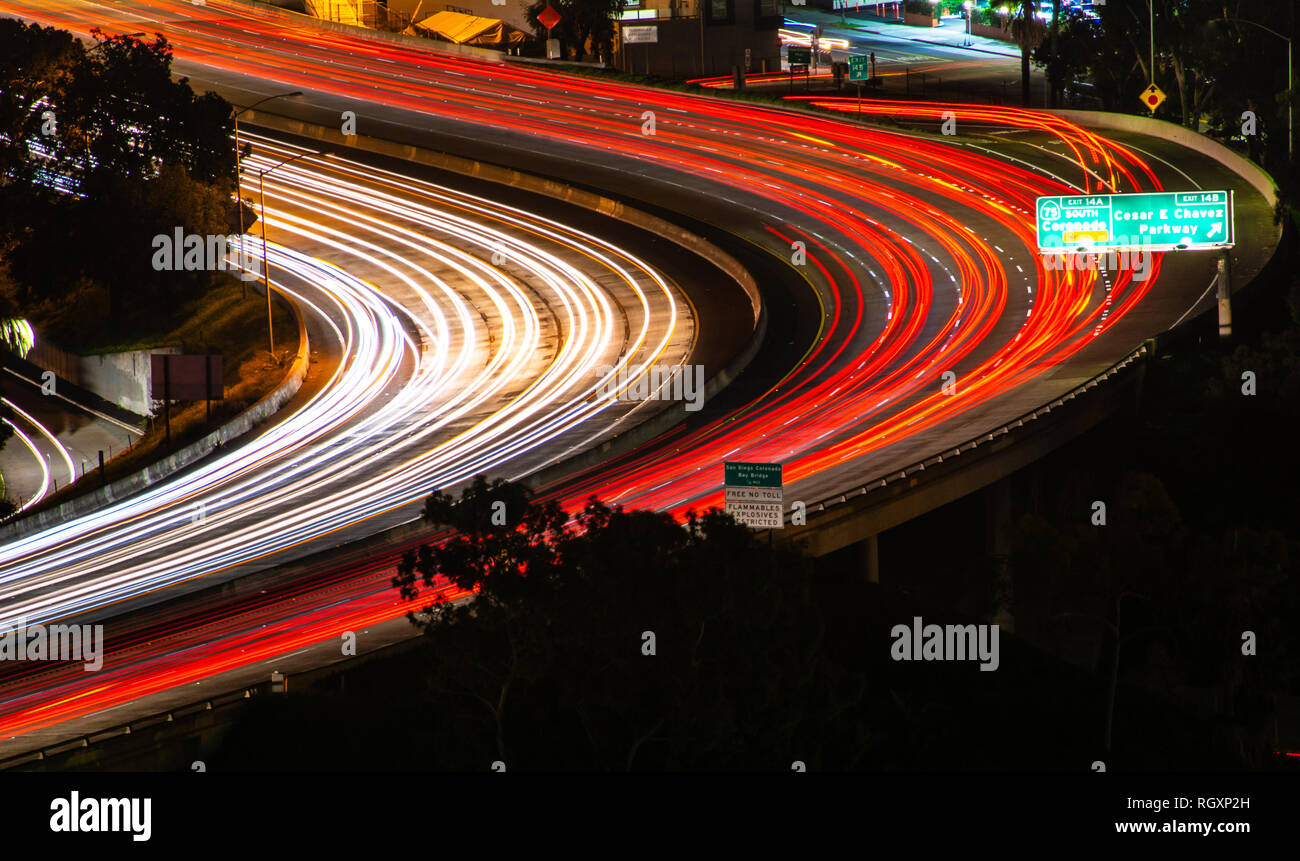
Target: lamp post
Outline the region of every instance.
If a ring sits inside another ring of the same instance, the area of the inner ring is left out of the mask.
[[[238,116],[272,99],[287,97],[298,97],[304,94],[300,91],[271,95],[233,113],[235,142],[237,191],[237,206],[239,213],[241,248],[245,231],[242,192],[242,175],[240,157],[240,146],[238,126]],[[246,299],[247,280],[241,279],[242,298]]]
[[[1292,61],[1292,39],[1287,37],[1268,27],[1259,23],[1243,19],[1236,19],[1241,23],[1250,24],[1285,40],[1288,48],[1287,61],[1288,118],[1288,160],[1294,159],[1294,145],[1293,112],[1291,93],[1293,86]]]
[[[305,152],[284,160],[258,173],[259,201],[263,254],[263,265],[264,283],[266,292],[268,319],[268,336],[271,356],[274,357],[273,323],[271,301],[271,288],[269,282],[269,269],[265,230],[266,222],[264,196],[264,177],[275,170],[300,159],[311,156],[332,157],[333,153],[319,152]]]
[[[1148,0],[1149,12],[1150,57],[1150,83],[1154,85],[1156,72],[1154,62],[1154,0]]]

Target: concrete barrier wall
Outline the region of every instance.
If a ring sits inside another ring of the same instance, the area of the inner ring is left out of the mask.
[[[178,354],[180,350],[175,347],[161,347],[148,350],[84,356],[69,352],[45,342],[38,342],[28,355],[27,360],[40,368],[54,372],[62,381],[75,385],[134,414],[144,416],[152,415],[152,403],[150,387],[150,353]]]
[[[1008,31],[998,26],[972,22],[970,28],[972,35],[994,39],[1014,44],[1014,40]]]
[[[904,25],[931,28],[941,26],[941,21],[937,18],[927,15],[905,11],[903,21]]]
[[[276,298],[288,307],[295,316],[299,330],[299,345],[294,361],[286,378],[277,388],[229,422],[196,442],[164,458],[133,474],[53,508],[37,511],[0,528],[0,543],[13,541],[97,510],[112,503],[126,498],[167,478],[176,472],[208,455],[219,446],[238,438],[275,413],[296,394],[306,376],[309,358],[309,346],[305,322],[298,308],[279,293],[275,293]]]
[[[1271,176],[1259,166],[1209,137],[1177,124],[1140,116],[1099,111],[1061,110],[1045,111],[1082,126],[1099,129],[1127,131],[1161,138],[1197,151],[1219,162],[1245,179],[1274,207],[1277,203],[1277,187]]]
[[[160,347],[154,349],[78,357],[78,384],[106,400],[139,415],[152,415],[150,354],[178,354],[182,351],[176,347]]]

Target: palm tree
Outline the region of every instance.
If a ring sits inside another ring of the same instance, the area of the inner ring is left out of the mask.
[[[25,358],[33,343],[34,335],[31,325],[24,319],[13,297],[13,288],[6,269],[0,268],[0,350],[6,350]]]
[[[33,346],[33,333],[30,325],[26,320],[14,318],[0,319],[0,349],[8,350],[24,358]]]
[[[1037,17],[1038,4],[1032,0],[1022,0],[1014,13],[1004,26],[1021,50],[1022,105],[1028,108],[1030,97],[1030,58],[1032,51],[1043,42],[1046,32],[1045,24]]]

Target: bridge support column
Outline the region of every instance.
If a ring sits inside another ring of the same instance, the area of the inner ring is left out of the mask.
[[[878,535],[872,535],[858,542],[859,556],[862,570],[868,582],[875,584],[879,583]]]

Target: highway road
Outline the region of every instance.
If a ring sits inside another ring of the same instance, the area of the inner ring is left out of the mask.
[[[771,460],[785,464],[786,500],[822,498],[959,444],[1041,405],[1097,374],[1149,337],[1212,305],[1212,262],[1206,255],[1158,255],[1147,280],[1120,273],[1045,271],[1034,253],[1031,210],[1036,195],[1082,191],[1229,186],[1238,190],[1239,220],[1235,277],[1248,280],[1271,253],[1272,223],[1262,197],[1212,160],[1150,138],[1119,143],[1018,110],[986,115],[964,108],[955,138],[863,126],[847,121],[617,84],[392,44],[353,40],[261,16],[235,4],[212,2],[201,8],[162,2],[36,4],[5,1],[0,6],[84,32],[94,22],[113,32],[160,29],[175,43],[180,71],[243,102],[286,89],[306,90],[302,104],[276,108],[299,119],[336,126],[342,111],[355,110],[362,133],[519,166],[640,202],[737,251],[792,263],[793,276],[761,282],[774,318],[785,324],[761,356],[785,367],[769,377],[746,380],[698,421],[554,491],[570,504],[593,492],[610,502],[681,512],[721,503],[721,460]],[[387,584],[391,560],[344,565],[325,592],[284,598],[277,613],[264,606],[255,639],[234,615],[180,647],[124,661],[116,668],[134,683],[97,686],[93,696],[75,678],[6,687],[0,727],[14,734],[262,660],[403,613]],[[13,577],[5,601],[48,612],[63,596],[46,588],[38,596]],[[246,554],[249,546],[214,533],[206,540]],[[371,501],[354,494],[349,515],[370,511]],[[304,601],[319,602],[312,626],[305,623]],[[185,541],[173,551],[182,562],[198,544]],[[258,540],[286,529],[280,522],[256,533]],[[124,564],[134,564],[141,551],[122,548]],[[957,384],[946,392],[940,383],[950,370]],[[149,672],[150,661],[165,662],[168,673]],[[61,707],[36,709],[55,695]]]
[[[534,470],[611,435],[625,415],[666,403],[615,401],[599,393],[599,368],[682,363],[694,342],[691,308],[678,288],[635,255],[575,228],[341,159],[296,160],[265,177],[268,231],[282,241],[270,247],[274,278],[326,323],[345,358],[332,380],[287,420],[180,477],[110,507],[0,547],[0,617],[32,623],[102,609],[198,577],[235,577],[255,560],[329,536],[363,522],[373,532],[394,524],[384,517],[440,488],[515,460]],[[309,151],[256,137],[245,169],[257,172]]]

